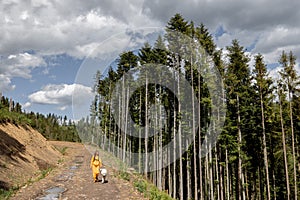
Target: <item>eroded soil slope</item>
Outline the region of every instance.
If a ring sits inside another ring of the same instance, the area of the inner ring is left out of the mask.
[[[60,152],[56,149],[38,132],[28,127],[21,127],[11,124],[0,124],[0,188],[5,189],[14,186],[21,186],[30,180],[37,179],[43,172],[55,167],[62,156]]]

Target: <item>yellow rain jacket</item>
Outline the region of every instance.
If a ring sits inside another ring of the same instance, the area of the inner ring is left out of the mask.
[[[99,169],[102,167],[102,163],[101,158],[100,160],[98,156],[93,157],[95,156],[93,156],[91,160],[90,166],[92,169],[94,181],[97,181],[99,173]]]

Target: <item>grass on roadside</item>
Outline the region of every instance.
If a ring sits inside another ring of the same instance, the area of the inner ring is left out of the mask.
[[[128,166],[122,162],[119,162],[119,166],[118,177],[126,181],[131,182],[132,182],[133,186],[141,193],[144,194],[144,197],[148,198],[151,200],[174,200],[168,194],[160,190],[153,184],[149,182],[145,179],[139,174],[134,172],[132,173],[128,172]]]
[[[141,178],[136,179],[133,183],[135,187],[139,192],[144,194],[144,197],[148,198],[151,200],[174,200],[168,194],[164,192],[159,190],[154,184],[147,182],[145,179]]]
[[[22,187],[26,185],[29,185],[40,180],[44,178],[48,175],[49,175],[53,168],[50,167],[46,169],[39,172],[37,178],[35,179],[30,178],[23,186],[14,186],[6,190],[7,189],[0,189],[0,199],[3,200],[1,199],[5,200],[8,199]]]
[[[35,181],[38,181],[44,178],[48,175],[50,174],[53,169],[53,168],[50,167],[46,169],[41,171],[39,176],[38,177]]]
[[[55,145],[55,149],[57,149],[62,155],[66,155],[66,150],[67,152],[68,147],[61,147],[63,148],[57,147]]]
[[[19,190],[19,188],[20,187],[16,186],[14,187],[13,187],[7,190],[3,189],[0,189],[0,199],[1,199],[5,200],[10,198],[15,192]]]

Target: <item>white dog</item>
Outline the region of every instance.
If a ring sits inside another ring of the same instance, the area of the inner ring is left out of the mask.
[[[107,174],[107,170],[105,168],[101,168],[100,171],[101,176],[102,174],[102,183],[105,183]]]

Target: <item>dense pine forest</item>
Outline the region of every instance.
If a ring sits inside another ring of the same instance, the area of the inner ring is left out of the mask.
[[[204,24],[197,25],[184,19],[179,13],[171,18],[166,26],[164,35],[158,37],[154,45],[146,44],[137,52],[124,52],[119,56],[116,68],[111,66],[107,74],[97,73],[95,88],[97,94],[91,106],[91,115],[89,119],[82,119],[78,125],[83,140],[98,144],[132,166],[172,197],[178,199],[216,199],[220,200],[241,199],[298,199],[300,163],[299,158],[300,114],[299,77],[296,71],[296,58],[292,51],[287,50],[278,55],[278,62],[281,67],[277,79],[269,75],[267,66],[262,55],[257,53],[254,58],[254,65],[250,66],[250,59],[244,47],[240,45],[238,40],[234,40],[226,49],[217,49],[212,36]],[[223,87],[217,94],[211,94],[215,84],[208,82],[203,78],[210,68],[201,59],[209,56],[211,62],[218,69]],[[222,130],[215,143],[207,142],[217,129]],[[217,95],[220,107],[216,108],[211,95]],[[186,80],[192,89],[187,91],[180,84]],[[222,124],[215,124],[215,117],[224,118]],[[201,63],[206,69],[199,71],[197,67]],[[181,101],[190,93],[190,101]],[[156,75],[156,83],[151,75],[154,70]],[[201,51],[195,44],[200,44],[205,51]],[[225,111],[226,115],[216,115],[212,112],[221,113]],[[156,66],[165,66],[161,72]],[[181,34],[188,36],[190,43]],[[203,155],[204,149],[209,150]],[[134,121],[134,127],[129,121]],[[169,148],[163,148],[170,144]]]
[[[0,123],[12,123],[18,126],[29,126],[35,129],[41,133],[44,137],[50,140],[58,140],[75,142],[79,142],[81,141],[77,132],[76,127],[74,121],[68,120],[66,116],[62,117],[50,113],[46,116],[42,114],[38,113],[31,112],[27,113],[22,110],[22,106],[17,102],[4,96],[0,95]]]

